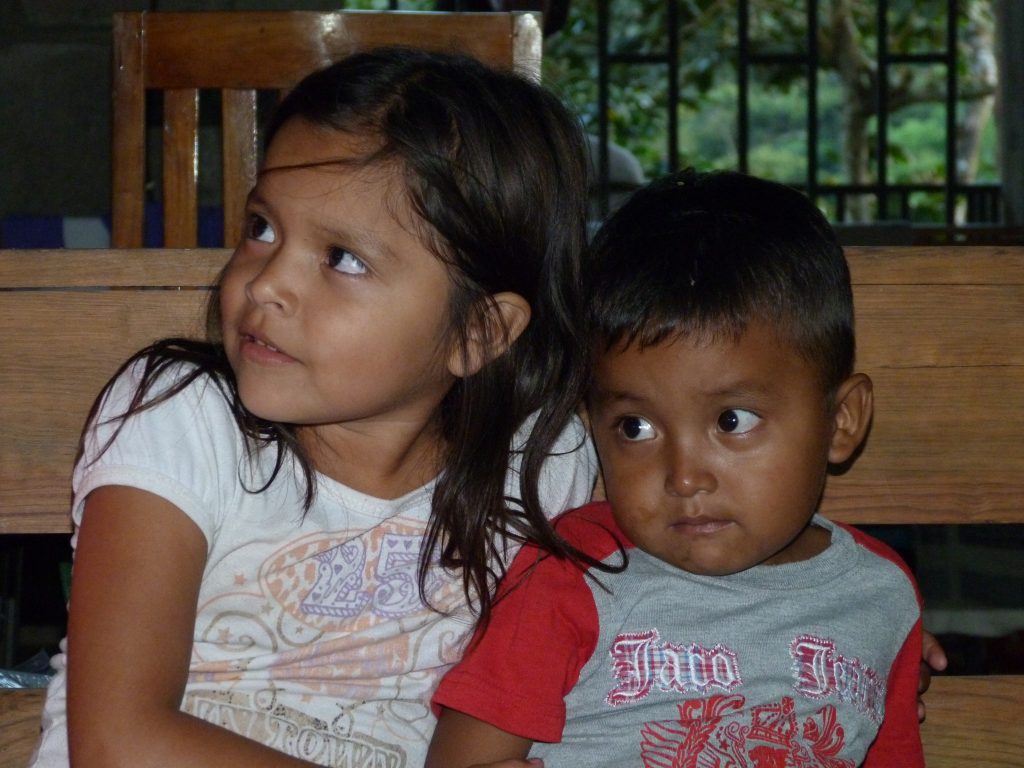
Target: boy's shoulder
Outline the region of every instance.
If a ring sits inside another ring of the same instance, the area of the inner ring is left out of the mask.
[[[850,534],[856,544],[882,560],[887,562],[898,568],[917,590],[916,580],[911,570],[902,557],[889,545],[860,529],[846,523],[832,523],[838,528]]]
[[[609,503],[605,501],[597,501],[563,513],[554,520],[555,530],[565,541],[585,554],[600,561],[617,552],[633,549],[633,545],[617,525]]]
[[[594,560],[603,561],[630,550],[633,546],[616,524],[609,505],[602,501],[588,504],[563,513],[553,520],[553,526],[564,541],[584,555]],[[568,583],[585,582],[584,575],[589,569],[572,558],[561,558],[552,556],[545,550],[534,544],[526,544],[519,551],[512,562],[505,579],[505,586],[518,583],[521,578],[538,576],[545,580]]]

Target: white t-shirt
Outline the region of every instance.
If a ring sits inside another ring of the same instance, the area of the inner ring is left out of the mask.
[[[428,704],[440,677],[460,656],[473,621],[458,578],[435,567],[425,588],[433,611],[420,600],[417,577],[420,548],[429,513],[433,482],[396,500],[375,499],[319,475],[314,505],[303,515],[303,478],[295,463],[287,459],[277,478],[262,491],[274,463],[274,450],[262,451],[250,463],[239,429],[218,387],[203,377],[166,402],[131,416],[105,452],[100,452],[116,427],[102,420],[123,413],[138,380],[138,367],[122,376],[107,397],[95,428],[86,437],[83,457],[74,471],[73,522],[80,523],[87,494],[98,487],[116,484],[147,490],[172,502],[199,526],[208,543],[183,710],[294,756],[322,765],[421,766],[435,722]],[[588,500],[596,472],[596,459],[581,422],[576,421],[564,432],[544,469],[539,497],[551,516]],[[44,731],[33,767],[68,765],[64,657],[58,656],[44,711]],[[510,468],[507,486],[511,495],[519,495],[515,468]]]

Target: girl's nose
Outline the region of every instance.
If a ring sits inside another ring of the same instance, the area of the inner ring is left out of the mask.
[[[297,305],[298,294],[295,282],[297,276],[293,267],[289,267],[287,254],[280,250],[269,257],[247,283],[245,289],[247,297],[251,302],[265,308],[284,314],[291,314]]]
[[[699,449],[678,447],[673,452],[666,472],[665,489],[669,495],[687,497],[703,492],[713,492],[717,487],[717,480],[714,473],[703,458]]]

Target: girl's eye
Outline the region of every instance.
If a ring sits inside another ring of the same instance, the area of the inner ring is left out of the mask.
[[[246,226],[246,237],[255,240],[266,243],[270,243],[274,242],[275,236],[273,229],[269,223],[264,217],[257,214],[251,214],[248,219]]]
[[[718,418],[717,423],[718,428],[723,432],[734,434],[743,434],[752,430],[760,421],[761,417],[750,411],[742,409],[730,409],[721,413]]]
[[[341,273],[350,274],[363,274],[367,272],[366,264],[360,259],[349,251],[343,248],[337,247],[333,247],[328,250],[327,261],[330,267]]]
[[[620,433],[627,441],[646,441],[654,438],[656,433],[653,426],[644,418],[637,416],[627,416],[620,421],[618,427]]]

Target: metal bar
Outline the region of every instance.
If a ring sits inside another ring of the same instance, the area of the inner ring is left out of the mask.
[[[818,0],[807,0],[807,52],[806,63],[808,87],[807,122],[807,165],[806,172],[807,194],[813,202],[817,203],[818,171],[818,71],[819,59],[818,36]]]
[[[807,56],[800,53],[752,53],[748,55],[748,61],[752,64],[778,64],[801,65],[805,63]],[[813,0],[809,0],[809,5],[815,2]]]
[[[933,63],[944,64],[948,61],[946,53],[889,53],[889,62],[892,64],[924,64]]]
[[[888,119],[888,69],[889,65],[888,42],[888,0],[879,0],[877,11],[877,46],[878,50],[876,128],[876,162],[877,166],[876,179],[878,187],[877,199],[878,205],[877,220],[886,220],[888,216],[886,187],[888,179],[887,169]]]
[[[667,127],[668,131],[668,167],[670,171],[678,171],[679,159],[678,134],[678,103],[679,79],[678,75],[679,57],[679,35],[678,4],[677,0],[667,0],[668,45],[667,58],[668,71],[667,80],[669,90]]]
[[[606,57],[607,61],[611,64],[642,64],[646,65],[655,64],[668,64],[670,55],[666,54],[621,53],[607,52]]]
[[[947,0],[946,70],[946,196],[945,217],[947,226],[955,226],[956,204],[956,191],[960,175],[957,166],[957,123],[956,119],[957,103],[957,40],[958,0]]]
[[[597,179],[598,212],[601,220],[607,216],[609,209],[609,127],[608,118],[610,95],[608,50],[609,52],[609,0],[597,0],[598,69],[598,128]]]
[[[738,87],[738,159],[738,170],[745,173],[749,171],[749,47],[749,0],[739,0],[738,7],[738,61],[737,65]]]

